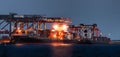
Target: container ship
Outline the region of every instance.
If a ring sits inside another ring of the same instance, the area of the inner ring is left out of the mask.
[[[10,39],[10,41],[6,41],[4,42],[15,43],[45,43],[60,42],[65,43],[82,44],[109,44],[111,40],[107,37],[103,35],[101,31],[97,26],[97,24],[84,24],[72,25],[72,23],[70,19],[71,18],[57,17],[48,17],[40,15],[19,15],[15,13],[11,13],[7,15],[0,15],[0,21],[1,19],[0,25],[4,27],[1,28],[1,29],[0,33],[3,34],[8,34],[8,37],[4,36],[1,37],[4,39],[8,39],[6,38]],[[2,23],[6,22],[6,25],[1,25]],[[5,31],[6,26],[7,28]]]

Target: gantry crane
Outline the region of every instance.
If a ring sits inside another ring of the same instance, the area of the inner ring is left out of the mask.
[[[69,18],[57,17],[47,17],[40,15],[19,15],[15,13],[10,13],[6,15],[0,15],[0,20],[3,20],[0,22],[0,27],[1,26],[2,28],[1,27],[0,31],[1,29],[0,34],[6,33],[4,34],[9,34],[10,37],[11,35],[12,34],[19,29],[23,31],[25,32],[24,33],[28,34],[27,33],[28,28],[29,29],[36,30],[38,32],[40,30],[41,30],[43,24],[43,30],[46,30],[46,23],[70,23],[70,19]],[[2,24],[4,23],[5,21],[6,23],[6,25],[2,26],[4,25],[1,25]],[[3,31],[2,30],[4,29],[7,28],[7,30]],[[18,33],[21,31],[16,32]],[[9,26],[9,30],[8,27],[7,26]],[[27,31],[25,31],[23,30],[25,30]],[[26,29],[25,28],[26,26]]]

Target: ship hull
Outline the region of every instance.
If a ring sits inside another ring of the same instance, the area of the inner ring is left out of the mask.
[[[56,39],[42,38],[38,38],[25,36],[15,36],[11,39],[11,43],[51,43],[55,42],[60,43],[58,42],[62,43],[66,43],[77,44],[109,44],[110,41],[98,41],[85,38],[87,39],[76,40],[74,39],[72,40],[65,39],[59,40],[61,39]]]

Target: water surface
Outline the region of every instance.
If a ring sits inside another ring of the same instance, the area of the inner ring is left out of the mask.
[[[106,44],[100,44],[102,45],[98,44],[70,44],[58,43],[54,43],[38,44],[27,44],[23,43],[25,44],[12,44],[4,45],[0,45],[0,57],[120,57],[120,45],[118,44],[110,44],[112,45],[108,44],[110,45]]]

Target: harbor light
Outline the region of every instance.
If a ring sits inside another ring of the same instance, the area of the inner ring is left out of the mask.
[[[67,31],[68,27],[66,24],[54,24],[53,26],[53,30],[54,29],[58,31]]]
[[[59,28],[57,24],[56,24],[54,26],[53,24],[53,28],[56,30],[59,30]]]

